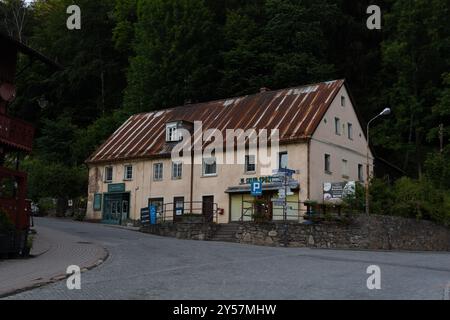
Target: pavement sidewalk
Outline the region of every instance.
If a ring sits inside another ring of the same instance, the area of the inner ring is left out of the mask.
[[[71,265],[77,265],[83,270],[90,269],[100,264],[107,258],[108,254],[104,248],[94,243],[87,242],[81,238],[64,232],[58,231],[54,229],[39,226],[36,227],[37,233],[34,237],[34,244],[31,252],[32,258],[26,259],[4,260],[0,262],[0,297],[4,297],[19,292],[64,279],[66,276],[67,267]]]

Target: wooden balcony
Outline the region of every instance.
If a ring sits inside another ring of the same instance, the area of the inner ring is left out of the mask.
[[[5,114],[0,114],[0,146],[6,146],[10,149],[21,150],[27,152],[31,152],[32,150],[34,134],[35,130],[32,125],[24,121],[19,119],[13,118]]]

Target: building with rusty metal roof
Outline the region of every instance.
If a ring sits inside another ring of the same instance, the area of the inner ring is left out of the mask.
[[[320,201],[340,196],[323,189],[332,186],[336,189],[347,182],[364,180],[366,149],[367,142],[345,80],[337,80],[273,91],[264,88],[256,94],[202,103],[191,104],[169,109],[133,115],[86,160],[89,167],[89,189],[88,218],[109,223],[122,223],[129,220],[139,220],[141,209],[150,207],[157,211],[159,219],[172,222],[189,213],[197,214],[207,220],[222,223],[250,219],[254,213],[251,208],[255,198],[267,203],[265,211],[271,219],[277,219],[280,203],[273,200],[279,196],[280,182],[275,180],[272,173],[281,168],[288,168],[292,174],[290,188],[287,197],[290,203],[288,216],[300,220],[304,214],[302,204],[306,199]],[[279,137],[278,159],[271,164],[270,172],[261,168],[254,155],[246,153],[245,159],[235,164],[216,162],[217,158],[205,162],[181,163],[173,162],[174,133],[181,128],[191,131],[195,122],[202,122],[202,134],[208,130],[215,129],[222,134],[226,146],[226,130],[277,130]],[[261,182],[262,195],[251,195],[251,186],[254,181]]]

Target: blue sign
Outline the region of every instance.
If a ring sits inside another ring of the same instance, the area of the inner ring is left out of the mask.
[[[255,181],[251,183],[251,192],[252,196],[261,196],[262,194],[262,182],[256,181]]]
[[[291,176],[295,174],[296,172],[296,170],[294,170],[286,168],[280,168],[278,171],[278,173],[284,174],[288,176]]]
[[[155,225],[157,222],[157,210],[156,206],[152,205],[152,207],[151,205],[149,209],[150,211],[150,224]]]

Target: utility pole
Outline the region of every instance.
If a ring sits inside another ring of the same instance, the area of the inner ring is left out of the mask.
[[[382,116],[386,116],[392,113],[390,108],[385,108],[382,112],[370,120],[367,124],[366,137],[367,141],[366,152],[367,150],[366,159],[366,171],[365,192],[365,200],[366,207],[365,209],[366,215],[370,215],[370,199],[369,201],[370,194],[369,190],[370,186],[370,161],[369,157],[370,149],[370,125],[373,121]]]

